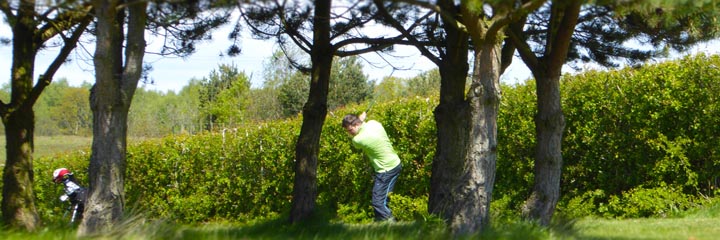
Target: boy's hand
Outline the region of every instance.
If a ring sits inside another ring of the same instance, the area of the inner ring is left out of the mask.
[[[359,119],[364,122],[366,118],[367,114],[368,113],[364,112],[360,114]]]

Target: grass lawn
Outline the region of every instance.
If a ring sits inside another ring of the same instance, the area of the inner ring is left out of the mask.
[[[576,234],[577,239],[672,239],[697,240],[706,239],[708,240],[720,238],[720,218],[682,218],[678,219],[671,218],[667,219],[639,219],[617,220],[589,220],[579,221],[575,227]]]
[[[61,153],[72,151],[82,150],[89,151],[92,141],[92,137],[74,136],[63,136],[35,136],[34,139],[35,150],[34,155],[35,158],[50,156]],[[6,158],[6,140],[4,137],[0,137],[0,159],[0,164],[4,165]]]
[[[438,222],[410,221],[402,221],[394,223],[348,224],[340,223],[314,223],[294,225],[288,225],[284,219],[274,219],[248,224],[203,223],[195,226],[179,226],[161,222],[143,221],[124,224],[121,231],[106,238],[111,239],[388,239],[453,239],[445,231],[443,225]],[[618,220],[598,219],[581,219],[561,229],[544,228],[526,223],[502,224],[482,234],[462,237],[457,239],[499,239],[516,240],[534,239],[538,240],[551,239],[585,239],[596,240],[619,239],[624,240],[641,239],[711,240],[720,238],[720,217],[683,217],[681,218],[633,219]],[[5,235],[4,239],[30,240],[35,239],[75,239],[75,231],[69,228],[54,227],[34,233],[11,232],[0,230],[0,235]]]
[[[57,136],[34,136],[35,146],[34,158],[53,156],[57,154],[67,153],[73,151],[90,151],[92,142],[92,137],[65,135],[61,135]],[[0,165],[4,165],[6,158],[5,138],[0,136]],[[128,138],[128,144],[137,141],[146,140],[150,138]]]
[[[585,219],[579,220],[571,227],[558,230],[545,228],[525,223],[504,224],[479,235],[467,236],[459,239],[506,239],[510,240],[543,239],[589,239],[593,240],[618,239],[667,239],[690,240],[705,240],[720,239],[720,218],[704,218],[687,217],[683,218],[643,219],[610,220],[604,219]],[[171,238],[180,239],[399,239],[453,239],[445,231],[442,224],[412,221],[410,222],[358,224],[322,224],[295,226],[290,226],[276,220],[243,226],[225,226],[212,224],[194,227],[188,227],[172,231]],[[159,238],[165,238],[170,236],[159,236],[155,236]]]
[[[576,239],[664,239],[701,240],[720,239],[720,203],[716,201],[705,206],[687,211],[674,218],[655,218],[633,219],[620,220],[598,219],[585,219],[577,222],[573,228],[576,234]]]

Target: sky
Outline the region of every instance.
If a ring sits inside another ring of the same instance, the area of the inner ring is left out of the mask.
[[[144,60],[154,66],[148,77],[155,83],[144,85],[140,83],[143,88],[150,90],[179,92],[192,78],[201,79],[207,76],[221,64],[228,64],[236,66],[240,71],[251,77],[252,87],[261,87],[263,80],[263,64],[268,62],[270,57],[278,48],[272,40],[263,41],[246,38],[239,44],[242,50],[240,56],[230,57],[225,54],[227,48],[231,43],[226,37],[233,24],[229,24],[219,29],[213,33],[212,40],[202,42],[196,45],[196,52],[187,58],[160,56],[147,53]],[[370,53],[362,55],[365,74],[372,80],[381,81],[385,76],[411,77],[436,67],[434,64],[421,55],[415,48],[404,46],[397,46],[395,55],[399,58],[387,57],[383,58],[389,61],[395,66],[406,70],[394,70],[376,53]],[[71,86],[80,86],[83,82],[94,83],[93,66],[90,57],[94,50],[94,43],[89,43],[78,47],[69,57],[71,61],[65,63],[54,76],[54,80],[66,78]],[[12,49],[11,45],[0,45],[0,84],[9,84],[10,74]],[[44,71],[55,57],[59,48],[41,50],[36,60],[35,79]],[[530,71],[522,64],[513,64],[503,78],[507,81],[516,82],[530,78]],[[0,37],[7,38],[12,38],[12,33],[7,24],[3,22],[0,26]],[[155,39],[148,39],[148,49],[159,49],[160,40]]]
[[[196,45],[197,52],[186,58],[172,57],[163,57],[146,53],[145,62],[152,64],[153,68],[149,75],[152,84],[146,84],[140,83],[140,87],[150,90],[165,92],[170,91],[179,92],[192,79],[201,79],[207,76],[221,64],[228,64],[233,65],[251,77],[252,87],[261,87],[263,80],[263,65],[269,61],[269,57],[278,49],[274,44],[272,40],[264,41],[245,38],[239,44],[242,50],[240,56],[230,57],[223,53],[231,43],[226,37],[233,24],[229,24],[219,29],[213,33],[212,40],[203,42]],[[382,61],[378,54],[370,53],[361,57],[368,62],[363,62],[365,74],[372,80],[381,81],[385,76],[410,77],[437,67],[428,60],[419,54],[416,49],[404,46],[397,46],[396,55],[403,58],[384,57],[396,66],[407,70],[399,70],[393,71],[391,67]],[[90,56],[94,50],[94,44],[90,43],[77,48],[70,57],[72,61],[65,63],[55,75],[54,80],[66,78],[71,86],[80,86],[83,82],[94,83],[93,65]],[[521,82],[531,77],[531,73],[518,57],[500,78],[503,83],[516,83]],[[12,49],[10,45],[0,45],[0,85],[9,84]],[[45,70],[57,53],[58,48],[41,51],[36,61],[35,79]],[[700,44],[689,53],[703,52],[713,54],[720,52],[720,44],[716,41],[712,43]],[[7,38],[12,38],[11,31],[7,24],[3,22],[0,26],[0,37]],[[158,39],[148,39],[149,51],[157,50],[160,43]],[[566,68],[565,73],[574,71]]]
[[[192,78],[201,79],[207,76],[221,64],[235,65],[238,69],[251,77],[252,87],[261,87],[263,80],[263,64],[268,62],[271,55],[278,49],[272,40],[264,41],[245,38],[239,44],[242,50],[240,55],[233,57],[223,54],[231,43],[226,37],[231,25],[227,25],[213,33],[212,40],[202,42],[197,44],[195,53],[185,58],[161,56],[146,53],[145,62],[152,64],[153,69],[148,76],[155,84],[143,86],[147,89],[162,91],[172,90],[177,92],[187,85]],[[392,68],[383,63],[377,54],[371,53],[362,56],[375,65],[386,66],[378,69],[367,62],[363,62],[365,73],[372,79],[378,80],[390,75],[401,77],[414,76],[424,71],[431,69],[435,66],[411,48],[405,48],[401,54],[404,58],[394,60],[393,64],[410,69],[392,72]],[[94,83],[93,66],[88,53],[93,53],[94,44],[84,44],[85,50],[76,50],[70,57],[72,61],[65,63],[55,75],[55,80],[66,78],[71,85],[78,86],[84,82]],[[0,70],[0,84],[9,83],[12,51],[11,45],[0,45]],[[50,49],[41,51],[36,61],[36,77],[45,70],[57,53],[58,49]],[[12,38],[11,29],[5,24],[1,24],[0,29],[0,37]],[[148,41],[150,49],[159,44],[157,39],[152,39]]]

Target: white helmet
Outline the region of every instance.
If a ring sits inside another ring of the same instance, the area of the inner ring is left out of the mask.
[[[64,168],[59,168],[53,171],[53,181],[57,183],[61,182],[67,175],[72,174],[68,169]]]

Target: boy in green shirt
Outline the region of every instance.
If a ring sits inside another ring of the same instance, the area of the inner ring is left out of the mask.
[[[361,149],[368,156],[375,172],[373,189],[372,194],[372,203],[375,213],[375,221],[395,221],[392,212],[388,206],[389,199],[388,195],[392,191],[401,170],[401,162],[392,145],[383,126],[378,122],[374,120],[364,122],[367,115],[364,111],[360,116],[353,114],[346,115],[343,119],[342,125],[352,137],[352,142],[355,147]]]

